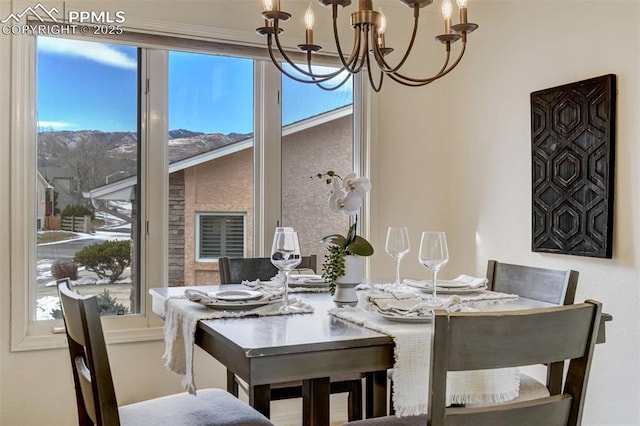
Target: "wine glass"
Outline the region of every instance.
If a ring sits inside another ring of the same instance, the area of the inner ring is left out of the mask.
[[[283,288],[285,305],[280,308],[280,313],[289,313],[296,312],[297,308],[289,304],[288,293],[288,280],[290,271],[299,265],[302,259],[301,257],[300,248],[297,232],[291,227],[276,227],[271,254],[271,263],[279,269],[284,274],[284,284]]]
[[[426,231],[422,233],[419,255],[419,259],[420,263],[433,272],[433,286],[432,301],[437,302],[436,281],[438,271],[444,267],[448,263],[449,257],[445,232],[432,232]]]
[[[400,281],[400,261],[410,250],[408,231],[407,227],[389,227],[387,233],[385,249],[387,254],[394,258],[396,262],[395,286],[400,289],[406,288]]]

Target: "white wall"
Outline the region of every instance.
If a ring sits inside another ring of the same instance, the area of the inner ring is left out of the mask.
[[[372,227],[381,229],[395,222],[412,225],[413,250],[403,262],[403,274],[427,277],[416,261],[419,230],[440,227],[448,232],[452,261],[441,274],[452,277],[462,273],[484,275],[488,258],[507,262],[579,270],[580,276],[576,300],[596,298],[615,319],[607,327],[607,344],[597,346],[583,424],[590,425],[640,425],[640,349],[638,308],[640,299],[638,210],[640,199],[638,176],[640,156],[640,116],[639,50],[640,2],[604,0],[598,1],[482,1],[471,3],[470,20],[480,24],[480,29],[470,37],[468,55],[450,77],[421,89],[396,90],[390,86],[381,94],[380,135],[394,135],[393,143],[381,136],[377,156],[382,159],[372,178],[379,208]],[[609,73],[616,73],[618,82],[615,211],[613,260],[531,253],[531,146],[529,94],[534,91]],[[434,204],[427,178],[433,178],[445,170],[441,191],[435,198],[440,204]],[[377,255],[383,272],[392,264],[383,253]],[[447,108],[443,117],[431,114],[444,104]],[[385,240],[381,236],[373,242],[375,247],[382,247]],[[411,179],[406,179],[407,170],[397,173],[405,166],[411,170]],[[439,156],[435,159],[427,157],[427,149]],[[433,133],[446,136],[440,139],[430,138]],[[422,122],[413,122],[416,116],[424,117]],[[397,202],[404,202],[404,208],[398,208]],[[425,144],[441,146],[428,148]]]
[[[633,426],[640,424],[639,372],[640,348],[638,317],[639,287],[638,248],[638,180],[640,109],[638,101],[640,3],[633,1],[485,1],[472,2],[470,19],[482,25],[470,40],[468,55],[450,77],[420,89],[400,88],[389,80],[377,98],[379,132],[372,159],[372,242],[379,250],[372,260],[372,275],[393,275],[393,264],[383,250],[385,227],[396,223],[410,226],[413,249],[403,263],[403,275],[428,276],[416,260],[419,232],[424,229],[443,229],[449,234],[452,261],[442,275],[483,274],[487,259],[580,270],[577,301],[589,297],[600,300],[615,319],[608,327],[607,343],[597,347],[584,421],[584,425]],[[618,74],[618,116],[614,260],[530,253],[530,151],[529,92],[607,73]],[[75,406],[67,354],[64,350],[9,353],[9,247],[4,237],[0,250],[0,425],[74,424]],[[155,2],[145,1],[109,2],[110,8],[125,10],[128,18],[155,19],[233,29],[251,37],[254,28],[260,24],[258,0],[211,0],[207,2]],[[163,368],[160,359],[163,349],[161,342],[109,346],[112,368],[121,404],[178,390],[179,380]],[[6,36],[0,36],[0,235],[9,235],[9,97],[10,45]],[[195,364],[202,375],[198,386],[224,386],[223,369],[199,350]],[[396,49],[401,49],[407,28],[393,23],[406,18],[406,9],[384,2],[390,25],[389,44],[397,35]],[[67,7],[80,6],[100,10],[105,2],[67,2]],[[409,64],[413,72],[433,66],[422,60]],[[298,17],[307,5],[306,1],[291,1]],[[0,0],[0,16],[7,16],[8,1]],[[433,22],[435,13],[427,13],[426,20]],[[430,30],[425,38],[430,40],[435,30]]]

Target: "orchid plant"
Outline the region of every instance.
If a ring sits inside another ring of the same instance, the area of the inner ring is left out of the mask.
[[[328,252],[323,263],[323,278],[328,282],[331,294],[335,294],[335,280],[345,273],[345,255],[371,256],[375,251],[366,239],[356,234],[357,224],[357,217],[367,192],[371,189],[371,181],[365,177],[358,177],[354,172],[343,177],[331,170],[325,173],[319,173],[315,176],[320,179],[324,179],[326,184],[330,186],[328,197],[328,202],[330,210],[337,214],[344,213],[353,217],[353,221],[346,235],[332,234],[321,239],[322,243],[329,244]]]

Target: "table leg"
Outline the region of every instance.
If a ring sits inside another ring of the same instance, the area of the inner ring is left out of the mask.
[[[303,426],[325,426],[329,425],[329,410],[330,388],[330,379],[327,377],[305,380],[304,379],[302,388],[303,404]]]
[[[387,415],[387,373],[385,369],[384,371],[370,372],[366,373],[366,405],[365,410],[366,418],[379,417]]]
[[[270,385],[265,385],[249,386],[249,404],[258,411],[268,418],[270,417]]]

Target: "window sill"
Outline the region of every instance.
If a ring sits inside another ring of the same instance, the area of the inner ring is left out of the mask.
[[[12,340],[11,351],[16,352],[40,350],[59,349],[68,347],[67,346],[65,333],[53,333],[53,328],[51,328],[48,334],[27,335],[20,339]],[[127,329],[105,331],[105,337],[107,344],[118,344],[162,340],[164,337],[162,326],[147,327]]]

